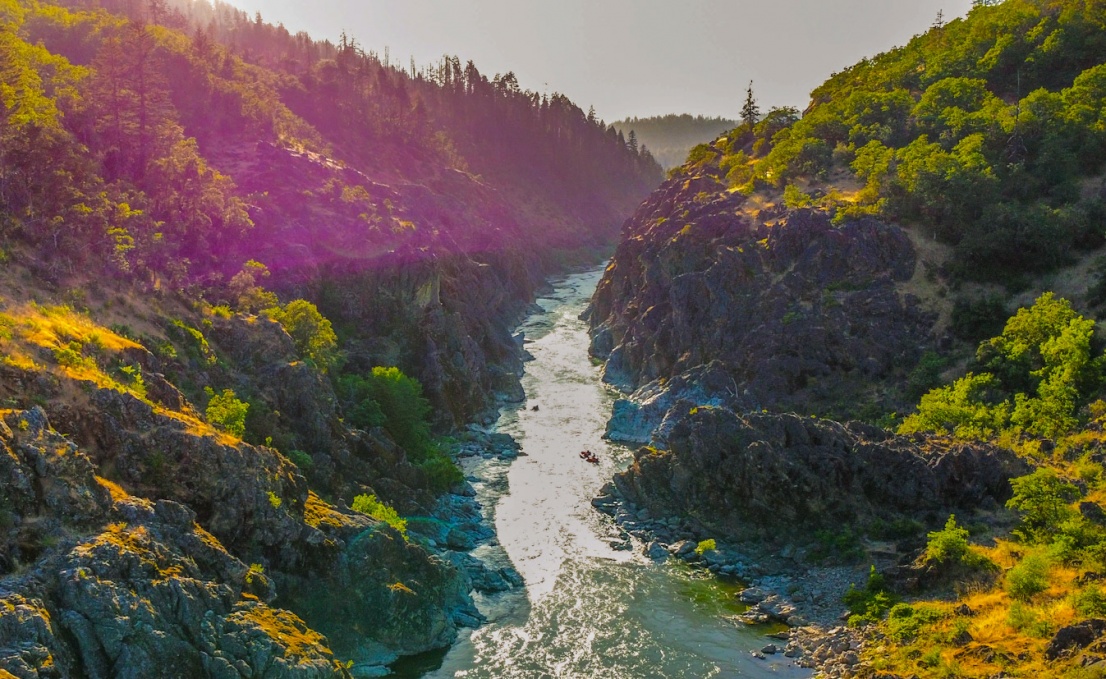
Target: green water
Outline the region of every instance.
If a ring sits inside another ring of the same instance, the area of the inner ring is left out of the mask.
[[[475,485],[480,501],[493,513],[501,545],[481,547],[475,554],[497,565],[512,563],[528,583],[524,590],[477,600],[490,623],[466,635],[446,654],[412,659],[402,671],[409,676],[482,678],[535,677],[810,677],[781,655],[760,661],[749,653],[766,645],[766,629],[751,629],[731,620],[742,608],[734,601],[741,584],[718,580],[680,564],[654,564],[641,556],[641,544],[632,552],[617,552],[610,547],[619,534],[610,519],[591,508],[590,500],[607,480],[632,457],[628,449],[601,440],[614,395],[600,383],[599,368],[587,357],[587,325],[578,319],[602,274],[599,270],[569,277],[555,284],[555,292],[539,302],[545,313],[535,314],[523,328],[531,355],[523,382],[529,400],[524,406],[503,412],[497,428],[516,437],[526,455],[511,464],[495,460],[469,462],[466,472],[480,479]],[[600,465],[586,464],[577,454],[586,447],[599,455]]]

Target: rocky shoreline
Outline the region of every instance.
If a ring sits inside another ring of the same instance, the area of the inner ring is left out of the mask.
[[[801,551],[786,547],[774,553],[767,544],[738,544],[716,541],[716,548],[700,553],[697,548],[701,540],[713,539],[705,528],[693,518],[655,517],[623,496],[613,483],[608,483],[591,503],[597,510],[611,517],[619,528],[621,541],[612,543],[612,549],[633,550],[636,541],[642,545],[642,553],[656,562],[678,560],[721,577],[735,578],[748,586],[737,595],[740,602],[749,606],[748,610],[734,618],[735,625],[785,625],[787,630],[766,632],[764,648],[752,654],[761,659],[781,653],[799,667],[816,670],[816,676],[834,679],[854,676],[861,667],[860,654],[865,644],[861,631],[843,626],[842,619],[848,614],[840,601],[851,585],[863,586],[868,570],[860,566],[810,566],[801,562]]]

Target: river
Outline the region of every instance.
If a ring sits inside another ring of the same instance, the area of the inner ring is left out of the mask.
[[[601,439],[615,394],[601,384],[599,369],[588,356],[587,324],[579,319],[603,271],[595,270],[554,281],[554,292],[538,301],[543,313],[535,313],[522,328],[533,360],[528,362],[523,380],[527,404],[504,410],[496,427],[519,441],[524,455],[515,461],[481,460],[466,462],[466,470],[486,510],[494,516],[499,543],[479,548],[475,554],[497,566],[511,562],[527,582],[525,589],[476,600],[489,623],[463,636],[447,654],[418,669],[414,676],[475,678],[610,677],[629,679],[640,677],[809,677],[780,655],[759,661],[750,652],[766,645],[765,630],[749,629],[727,619],[742,609],[733,600],[739,584],[721,581],[681,564],[654,564],[642,556],[640,543],[631,551],[617,551],[611,546],[621,540],[612,521],[592,508],[589,502],[614,472],[630,463],[631,450]],[[584,448],[599,454],[600,465],[589,464],[578,456]]]

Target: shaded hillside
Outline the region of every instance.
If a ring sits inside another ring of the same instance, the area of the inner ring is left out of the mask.
[[[444,304],[487,311],[489,315],[464,319],[476,352],[501,361],[510,325],[545,272],[576,250],[599,248],[614,238],[616,226],[660,176],[659,169],[558,94],[548,99],[520,89],[511,74],[490,79],[451,58],[436,71],[407,74],[347,40],[338,46],[316,42],[254,20],[226,6],[189,5],[193,24],[180,12],[150,13],[154,5],[123,4],[166,25],[134,23],[101,10],[72,12],[53,4],[12,2],[5,4],[6,82],[12,83],[3,130],[4,246],[17,258],[26,243],[26,264],[52,283],[86,268],[148,288],[203,291],[215,300],[234,301],[223,286],[251,259],[269,267],[268,287],[321,300],[321,281],[329,271],[346,281],[366,273],[363,289],[346,283],[348,293],[395,300],[384,321],[418,318],[423,306],[377,286],[377,270],[393,271],[414,263],[479,284],[445,285]],[[480,366],[460,366],[450,374],[424,367],[425,349],[401,339],[404,356],[375,354],[366,361],[400,361],[405,369],[444,386],[431,394],[450,420],[462,421],[484,408],[493,380]],[[324,308],[340,329],[353,334],[367,316],[361,306],[335,301]],[[469,390],[474,383],[477,398],[445,400],[444,392]],[[461,341],[437,335],[438,346]]]
[[[438,73],[406,73],[345,39],[337,46],[294,35],[224,6],[0,0],[0,409],[0,458],[12,481],[0,488],[0,609],[0,668],[21,676],[226,676],[227,672],[312,677],[375,674],[398,656],[448,646],[462,627],[481,624],[470,592],[519,583],[508,567],[491,573],[478,559],[452,554],[493,538],[441,435],[494,414],[497,398],[518,398],[521,355],[512,330],[549,271],[594,258],[613,240],[618,224],[660,176],[660,169],[559,95],[546,100],[519,89],[512,75],[489,79],[451,59]],[[480,445],[479,437],[460,432],[464,445]]]
[[[634,117],[614,122],[612,126],[627,137],[633,132],[637,142],[643,150],[648,150],[660,165],[666,169],[676,167],[684,163],[690,150],[697,145],[711,141],[721,134],[737,125],[739,121],[713,117],[669,114],[670,115],[641,118]]]

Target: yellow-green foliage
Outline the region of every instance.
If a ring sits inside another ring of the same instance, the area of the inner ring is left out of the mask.
[[[205,416],[208,422],[234,436],[241,438],[245,432],[245,421],[249,408],[249,404],[237,398],[235,392],[230,389],[225,389],[220,393],[216,394],[212,389],[206,388],[209,399],[205,412]]]
[[[229,291],[236,303],[239,310],[247,312],[255,312],[265,309],[275,308],[279,306],[279,301],[275,293],[265,290],[260,283],[271,275],[268,269],[264,264],[251,259],[244,264],[239,272],[232,277],[228,285]]]
[[[976,360],[981,370],[924,396],[917,413],[902,429],[940,431],[968,439],[991,439],[1034,457],[1040,466],[1031,474],[1011,480],[1012,497],[1006,505],[1022,519],[1007,540],[1000,538],[990,550],[967,544],[967,533],[951,517],[944,530],[931,532],[927,558],[941,564],[960,558],[962,564],[979,563],[977,573],[986,576],[996,564],[1005,573],[991,582],[974,576],[971,583],[959,583],[963,601],[974,613],[969,619],[954,614],[955,604],[911,604],[912,609],[930,611],[923,619],[897,606],[881,625],[888,638],[867,652],[875,670],[930,677],[990,677],[1003,671],[1021,676],[1081,677],[1077,659],[1045,662],[1044,646],[1056,629],[1089,617],[1106,615],[1106,596],[1094,580],[1106,573],[1106,529],[1094,520],[1093,507],[1085,517],[1079,503],[1106,504],[1102,467],[1092,457],[1106,442],[1101,426],[1106,409],[1099,401],[1103,382],[1103,357],[1095,355],[1094,322],[1075,313],[1067,302],[1047,293],[1008,321],[1001,335],[981,343]],[[974,639],[965,645],[961,630]]]
[[[806,208],[813,206],[813,201],[811,197],[793,184],[788,184],[784,190],[783,199],[785,206],[791,209]]]
[[[1023,601],[1029,601],[1036,595],[1046,590],[1049,584],[1049,574],[1052,564],[1051,560],[1045,552],[1033,552],[1026,556],[1006,573],[1005,586],[1006,591],[1014,598]]]
[[[717,548],[716,539],[710,538],[699,542],[695,550],[697,554],[702,555],[709,551],[715,551]]]
[[[1007,323],[1001,335],[980,344],[976,360],[987,372],[968,373],[950,385],[935,389],[923,396],[915,413],[906,418],[899,429],[900,433],[931,431],[967,439],[989,439],[1005,432],[1044,437],[1054,437],[1069,433],[1079,424],[1078,410],[1092,398],[1092,390],[1103,377],[1104,357],[1091,355],[1095,337],[1095,322],[1078,315],[1067,300],[1055,298],[1052,293],[1045,293],[1028,309],[1020,309]]]
[[[939,563],[960,563],[968,553],[968,541],[969,531],[957,525],[954,515],[950,515],[943,530],[928,533],[928,541],[926,549],[926,559]]]
[[[285,306],[271,308],[266,311],[272,318],[280,323],[292,338],[301,356],[311,361],[324,372],[328,371],[338,359],[337,338],[329,320],[322,316],[315,305],[305,300],[300,299],[291,302]]]
[[[351,507],[355,511],[362,513],[387,524],[402,534],[406,540],[407,532],[407,521],[399,516],[395,509],[377,499],[375,495],[362,494],[355,497]]]
[[[811,94],[811,106],[800,116],[796,109],[773,109],[756,125],[745,123],[726,134],[725,143],[695,148],[682,172],[693,172],[714,161],[730,186],[771,195],[802,178],[861,183],[838,215],[876,215],[922,224],[953,247],[952,272],[963,277],[1006,281],[1027,271],[1044,271],[1063,263],[1072,250],[1101,244],[1101,235],[1085,240],[1101,224],[1102,208],[1093,197],[1080,198],[1080,180],[1098,175],[1106,145],[1106,66],[1101,60],[1106,9],[1101,4],[1069,0],[1007,0],[978,3],[967,18],[954,20],[915,37],[907,45],[864,60],[830,78]],[[791,190],[783,201],[791,206],[804,203]]]

